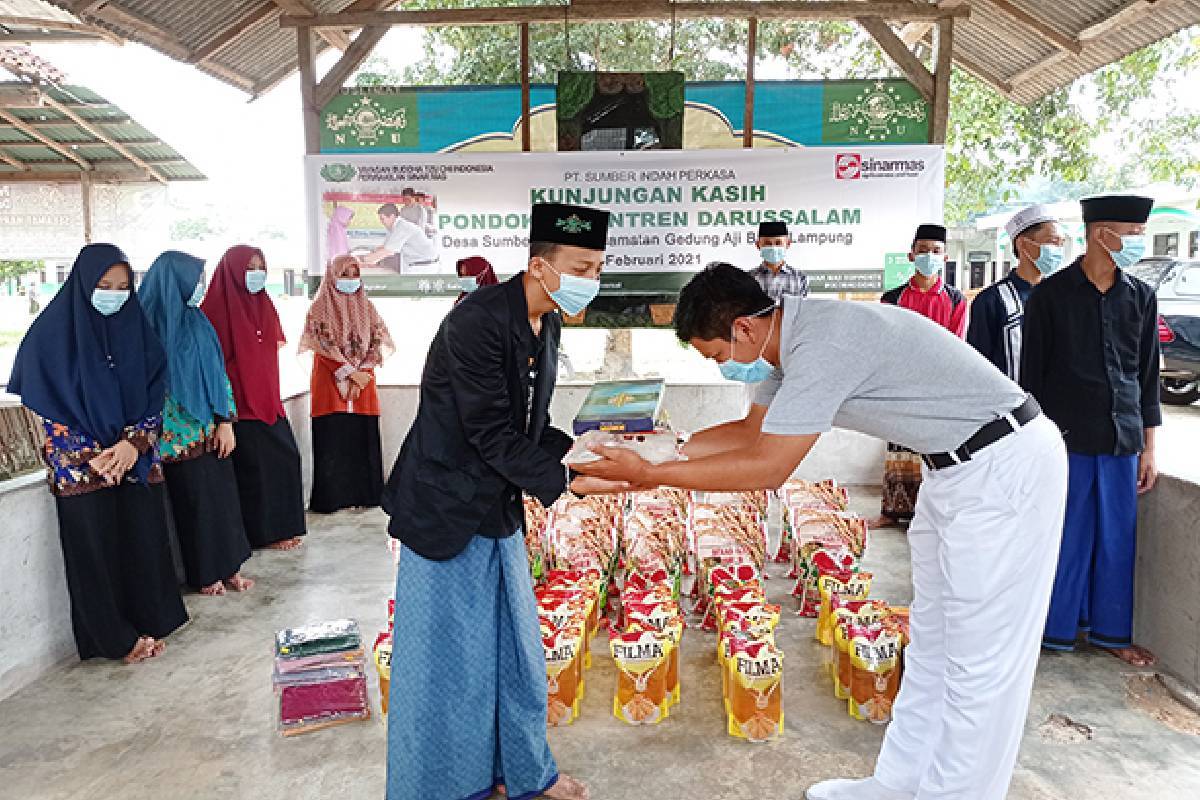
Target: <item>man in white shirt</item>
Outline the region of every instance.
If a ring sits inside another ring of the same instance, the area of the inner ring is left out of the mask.
[[[421,271],[415,268],[435,264],[438,259],[437,250],[420,226],[414,224],[403,218],[395,204],[387,203],[379,208],[378,215],[381,223],[388,232],[383,244],[362,259],[366,263],[387,268],[401,274]]]

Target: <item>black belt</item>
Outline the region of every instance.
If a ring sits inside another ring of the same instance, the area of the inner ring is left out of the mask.
[[[930,470],[938,470],[952,467],[970,461],[974,455],[1024,426],[1041,414],[1041,408],[1033,397],[1029,396],[1024,403],[1013,411],[983,426],[960,447],[951,452],[928,454],[921,456],[925,464]]]

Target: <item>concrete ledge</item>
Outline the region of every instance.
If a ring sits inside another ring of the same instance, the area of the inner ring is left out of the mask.
[[[0,582],[0,699],[7,697],[63,662],[76,657],[54,499],[47,488],[44,472],[0,482],[0,561],[4,566],[4,575]]]
[[[1141,499],[1139,510],[1139,532],[1135,604],[1135,639],[1158,656],[1163,671],[1174,675],[1193,688],[1200,687],[1200,604],[1197,600],[1197,589],[1200,585],[1200,538],[1197,534],[1200,520],[1200,485],[1170,476],[1162,476],[1153,491]]]

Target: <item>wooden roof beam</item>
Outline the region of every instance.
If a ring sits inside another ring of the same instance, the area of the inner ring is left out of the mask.
[[[390,31],[390,27],[382,25],[363,29],[337,63],[328,71],[315,88],[314,98],[317,112],[321,111],[341,89],[344,83],[369,55],[382,38]]]
[[[933,20],[969,16],[970,10],[966,4],[944,7],[940,5],[905,2],[863,2],[859,0],[811,0],[747,2],[743,0],[718,0],[714,2],[696,2],[688,0],[673,3],[660,0],[611,0],[602,4],[577,6],[548,5],[534,6],[478,7],[430,10],[401,10],[344,12],[313,17],[286,15],[280,19],[284,28],[346,28],[401,25],[415,26],[478,25],[530,23],[560,23],[567,19],[577,22],[724,18],[729,19],[794,20],[854,20],[866,17],[889,20]]]
[[[284,13],[298,17],[317,17],[317,10],[309,0],[273,0],[274,4]],[[339,50],[346,51],[350,47],[351,41],[348,34],[344,30],[330,29],[320,29],[317,34],[329,44]]]
[[[1082,30],[1078,37],[1085,45],[1117,29],[1134,23],[1146,15],[1152,12],[1158,0],[1136,0],[1115,12]],[[1012,86],[1018,87],[1045,71],[1049,70],[1069,59],[1074,54],[1061,50],[1048,58],[1014,74],[1008,80]]]
[[[188,63],[196,63],[189,47],[159,25],[132,12],[113,2],[84,2],[75,4],[72,9],[76,16],[91,17],[123,30],[133,31],[138,39],[176,60]],[[252,79],[222,65],[204,61],[203,67],[245,91],[250,91],[254,83]]]
[[[119,140],[124,146],[160,146],[164,144],[160,139],[150,139]],[[42,148],[46,146],[39,142],[25,142],[0,142],[0,147],[11,149],[16,148]],[[93,146],[107,146],[105,142],[97,140],[63,142],[69,147],[74,146],[84,147]],[[5,123],[0,123],[0,129],[10,129],[13,127]]]
[[[902,41],[910,48],[930,35],[935,25],[934,21],[925,20],[909,22],[902,28],[899,34]],[[970,0],[941,0],[935,4],[942,9],[951,9],[966,6]]]
[[[863,18],[858,20],[859,25],[865,29],[918,90],[927,102],[932,102],[934,94],[934,77],[925,65],[899,37],[886,21],[878,18]]]
[[[84,159],[66,147],[51,139],[3,108],[0,108],[0,119],[4,120],[27,136],[38,141],[74,162],[83,170],[91,170],[91,165]]]
[[[122,45],[125,41],[115,34],[100,27],[90,24],[43,18],[0,15],[0,27],[12,29],[29,29],[38,33],[51,32],[76,34],[103,39],[117,45]],[[25,35],[14,31],[14,37]]]
[[[143,169],[154,179],[166,185],[167,180],[160,172],[97,127],[81,117],[69,108],[59,103],[50,96],[45,96],[44,101],[48,106],[70,118],[76,125],[120,154],[132,163]]]
[[[1135,0],[1101,20],[1089,26],[1079,33],[1080,40],[1088,40],[1098,38],[1114,30],[1132,23],[1140,19],[1150,13],[1158,0]]]
[[[29,165],[21,161],[10,155],[3,150],[0,150],[0,161],[20,170],[28,170],[30,169]]]
[[[131,170],[113,171],[52,170],[35,168],[27,171],[17,171],[7,172],[0,168],[0,183],[11,182],[62,183],[80,183],[85,175],[89,177],[92,184],[150,183],[144,172]],[[172,180],[202,180],[203,178],[187,177],[189,178],[175,178]]]
[[[1040,18],[1017,5],[1009,0],[987,0],[1010,17],[1048,43],[1060,50],[1067,51],[1078,55],[1082,53],[1083,43],[1077,38],[1066,35],[1046,23]]]

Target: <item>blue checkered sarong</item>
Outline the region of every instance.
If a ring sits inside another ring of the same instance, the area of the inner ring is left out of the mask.
[[[387,800],[481,800],[490,796],[495,784],[504,783],[512,800],[536,797],[557,780],[557,768],[546,739],[547,687],[544,656],[523,535],[498,540],[475,536],[464,551],[449,561],[430,561],[403,547],[398,568],[389,708]]]

